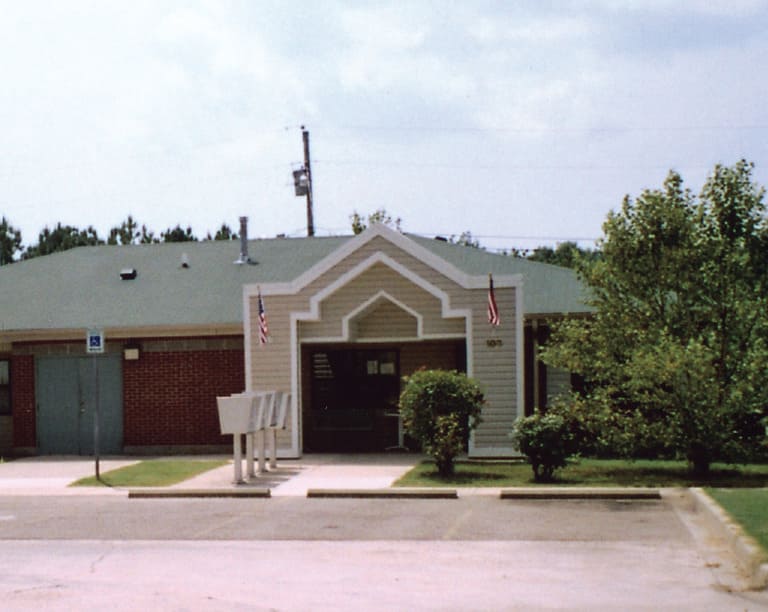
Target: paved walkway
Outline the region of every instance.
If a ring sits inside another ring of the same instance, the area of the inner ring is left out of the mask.
[[[234,484],[234,470],[231,460],[226,465],[177,484],[172,488],[191,489],[232,489],[269,488],[273,496],[287,495],[306,496],[307,490],[321,488],[375,489],[388,487],[420,461],[423,456],[414,454],[323,455],[306,455],[296,460],[280,460],[276,469],[257,476],[243,484]],[[0,495],[95,495],[126,494],[126,490],[103,487],[69,487],[73,481],[96,474],[94,458],[52,456],[26,458],[0,463]],[[101,474],[149,458],[143,457],[110,457],[99,461]],[[189,457],[196,459],[208,458],[229,459],[226,455],[211,457],[202,456]]]

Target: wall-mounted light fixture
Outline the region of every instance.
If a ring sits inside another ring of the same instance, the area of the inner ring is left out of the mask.
[[[124,360],[129,361],[134,361],[139,359],[140,355],[140,349],[137,347],[125,347],[124,350]]]

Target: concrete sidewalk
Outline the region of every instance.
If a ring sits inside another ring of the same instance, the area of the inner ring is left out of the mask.
[[[125,494],[107,487],[68,487],[71,483],[79,479],[95,475],[95,459],[87,457],[59,456],[40,456],[0,462],[0,495],[60,495]],[[102,473],[138,462],[141,458],[129,457],[100,458],[99,466]]]
[[[283,459],[278,462],[278,467],[241,484],[234,484],[234,467],[229,457],[222,455],[212,456],[172,457],[167,458],[207,459],[211,458],[229,460],[226,465],[204,473],[169,488],[171,489],[228,490],[246,491],[250,488],[269,489],[272,495],[306,496],[308,490],[315,488],[344,489],[375,489],[386,488],[422,460],[423,456],[415,454],[323,455],[306,455],[300,459]],[[126,495],[128,489],[104,487],[69,487],[73,481],[96,474],[94,458],[61,456],[28,457],[0,463],[0,495]],[[161,459],[165,457],[110,457],[100,459],[100,472],[103,473],[147,459]]]
[[[234,484],[234,467],[231,463],[178,484],[172,487],[182,489],[228,489],[269,488],[273,496],[306,496],[310,489],[326,488],[347,489],[373,489],[386,488],[420,462],[425,457],[417,454],[358,454],[354,455],[336,454],[308,454],[299,459],[282,459],[278,461],[277,468],[255,476],[242,484]],[[243,474],[245,474],[245,462],[243,462]]]

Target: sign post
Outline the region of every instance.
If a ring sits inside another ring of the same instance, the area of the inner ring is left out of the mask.
[[[95,470],[95,478],[100,481],[99,428],[100,407],[99,378],[99,373],[96,355],[104,354],[104,335],[103,330],[96,329],[92,329],[87,331],[86,348],[86,352],[93,356],[92,363],[94,386],[95,384],[94,399],[94,448]]]

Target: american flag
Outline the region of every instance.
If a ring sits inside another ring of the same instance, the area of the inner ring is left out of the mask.
[[[262,297],[259,291],[258,298],[258,307],[259,329],[259,343],[263,345],[267,343],[269,333],[267,321],[266,314]]]
[[[488,321],[491,326],[498,326],[500,323],[500,317],[498,308],[495,297],[492,275],[489,274],[488,306]]]

